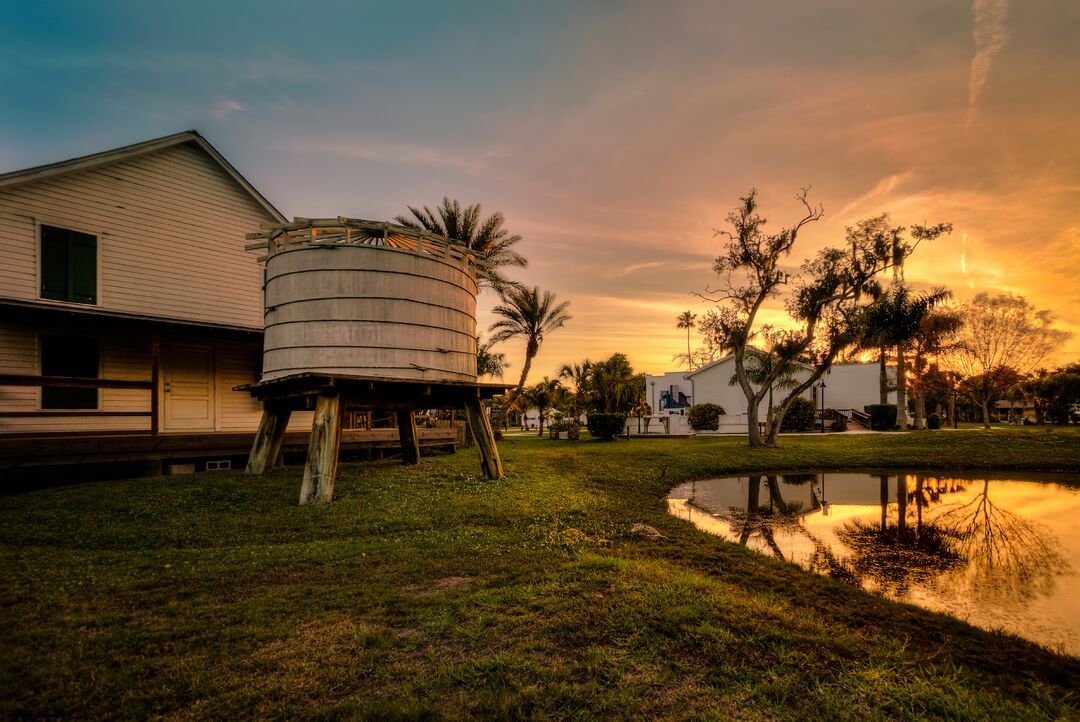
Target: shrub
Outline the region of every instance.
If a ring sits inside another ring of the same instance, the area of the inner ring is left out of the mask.
[[[688,413],[688,422],[691,428],[696,431],[714,431],[718,429],[719,421],[719,416],[727,414],[721,405],[709,403],[693,404]]]
[[[843,432],[847,431],[848,425],[847,419],[841,416],[835,417],[830,426],[830,430],[836,432]]]
[[[596,438],[603,440],[611,440],[624,431],[626,418],[625,415],[616,413],[589,413],[587,420],[587,427],[591,435]]]
[[[897,409],[896,404],[869,404],[864,407],[864,411],[870,416],[870,428],[873,430],[892,430],[896,427]]]
[[[781,432],[793,432],[809,431],[814,427],[815,419],[815,406],[813,401],[806,398],[800,397],[795,399],[785,415],[781,425]]]
[[[931,413],[927,418],[927,429],[941,429],[941,420],[940,416],[936,413]]]
[[[564,422],[566,425],[566,435],[568,440],[578,440],[580,437],[580,423],[575,419],[571,419]]]

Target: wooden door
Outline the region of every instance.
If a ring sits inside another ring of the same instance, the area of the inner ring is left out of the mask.
[[[162,344],[163,385],[163,428],[167,431],[213,431],[215,419],[215,380],[213,350],[211,346],[181,344]]]

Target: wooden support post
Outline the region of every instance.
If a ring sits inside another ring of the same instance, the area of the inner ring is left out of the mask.
[[[158,435],[160,426],[159,417],[159,389],[160,367],[160,338],[159,334],[154,334],[152,338],[151,351],[152,356],[151,361],[151,382],[150,413],[151,417],[150,424],[150,431],[151,435],[156,437]]]
[[[332,498],[341,438],[342,412],[343,406],[339,395],[335,390],[321,392],[318,397],[314,414],[311,434],[300,497],[300,505],[316,505],[329,502]]]
[[[407,465],[415,465],[420,463],[420,451],[414,411],[397,411],[397,423],[403,463]]]
[[[486,478],[491,479],[503,478],[503,468],[494,437],[492,428],[478,396],[474,398],[467,398],[464,403],[464,409],[473,440],[479,452],[483,472]]]
[[[246,474],[261,475],[276,464],[280,455],[285,432],[291,415],[291,410],[287,408],[276,408],[266,404],[260,423],[249,457],[246,469]]]

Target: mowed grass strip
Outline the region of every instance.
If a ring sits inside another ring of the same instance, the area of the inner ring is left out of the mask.
[[[751,451],[740,438],[601,442],[514,438],[500,444],[509,475],[495,483],[480,479],[474,450],[430,458],[409,469],[391,461],[342,465],[334,503],[322,508],[296,508],[300,469],[287,467],[260,479],[231,473],[107,482],[0,497],[2,718],[129,718],[569,717],[644,717],[741,719],[946,718],[1067,718],[1077,716],[1080,662],[1006,635],[978,630],[949,617],[898,604],[724,543],[665,513],[664,495],[679,480],[761,469],[907,468],[1080,470],[1080,433],[1042,428],[854,436],[787,436],[781,449]],[[656,538],[630,531],[641,522],[661,532]]]

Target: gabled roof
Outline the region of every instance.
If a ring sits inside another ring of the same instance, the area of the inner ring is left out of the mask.
[[[730,353],[708,364],[707,364],[686,375],[685,378],[689,379],[694,376],[698,375],[724,363],[734,358],[734,353]],[[801,362],[794,362],[797,366],[804,370],[811,370],[811,367]],[[754,347],[747,346],[748,350]]]
[[[723,363],[735,356],[732,352],[726,355],[697,369],[690,373],[686,374],[685,378],[689,379]]]
[[[0,174],[0,189],[41,180],[57,175],[90,169],[103,165],[155,152],[185,143],[193,143],[199,147],[226,171],[255,201],[280,222],[287,222],[286,217],[248,181],[196,130],[190,130],[130,145],[67,160],[16,171]]]

